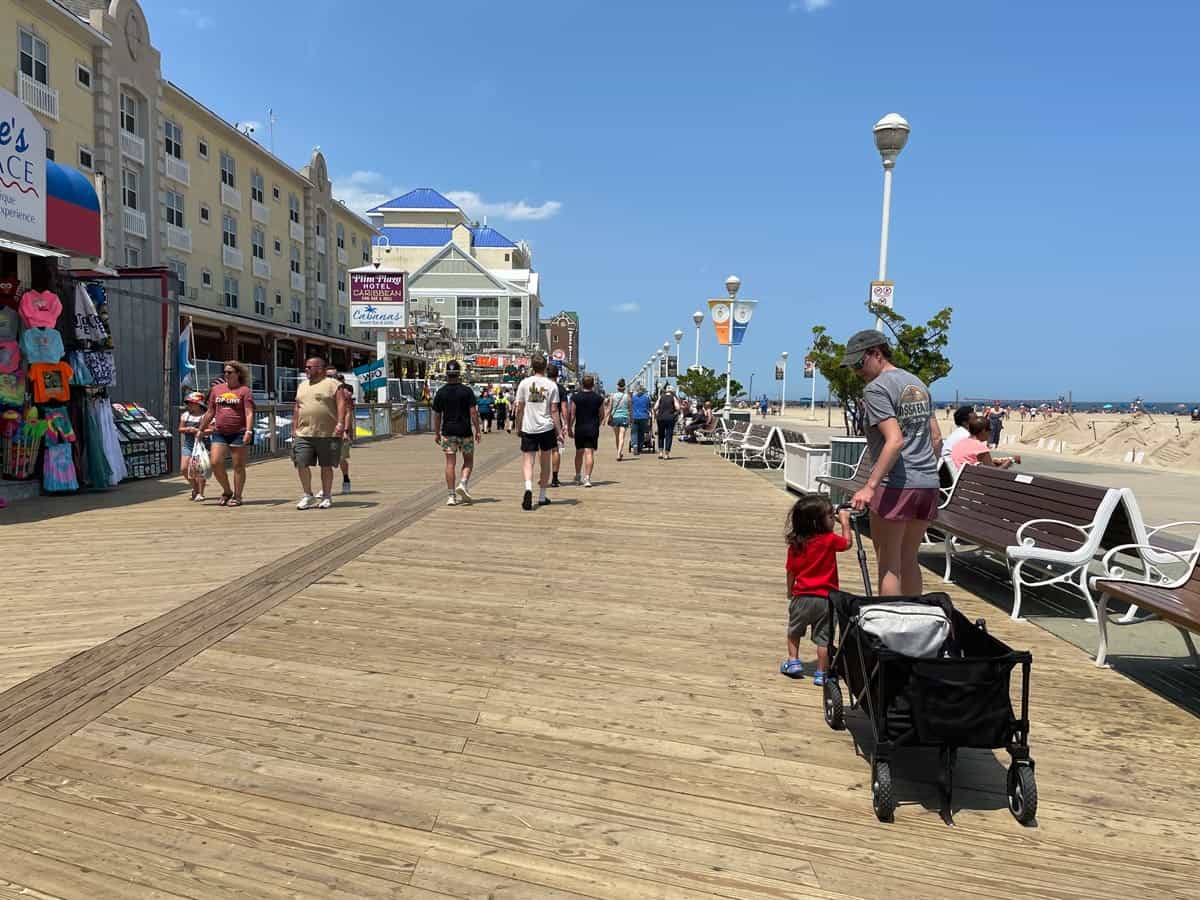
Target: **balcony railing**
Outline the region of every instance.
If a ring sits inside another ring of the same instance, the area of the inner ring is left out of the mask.
[[[494,342],[499,340],[499,330],[479,330],[477,339],[481,341],[490,341]]]
[[[327,289],[325,283],[318,281],[316,285],[316,295],[318,300],[325,301],[327,297]]]
[[[17,70],[17,85],[19,99],[32,109],[45,115],[55,120],[59,120],[59,91],[37,81],[19,70]]]
[[[225,267],[235,269],[241,271],[244,267],[244,257],[243,252],[239,249],[225,245],[222,245],[222,262]]]
[[[166,176],[186,186],[190,184],[190,167],[187,162],[171,155],[165,155],[165,172]]]
[[[302,242],[304,239],[304,232],[302,224],[293,220],[289,220],[289,235],[292,241]]]
[[[188,252],[192,251],[192,236],[189,229],[183,228],[168,224],[166,227],[166,242],[168,247]]]
[[[271,264],[267,261],[254,256],[252,259],[252,270],[254,277],[270,280],[271,276]]]
[[[347,265],[348,259],[347,253],[344,247],[339,247],[336,254],[338,263],[341,265]]]
[[[139,136],[122,129],[120,131],[120,150],[122,155],[140,164],[144,164],[145,160],[145,140]]]
[[[123,226],[125,231],[130,234],[143,238],[148,236],[146,216],[144,212],[127,207],[123,207],[122,212]]]
[[[319,254],[326,254],[326,238],[322,235],[317,235],[315,239],[316,249]]]
[[[240,211],[242,204],[242,200],[240,191],[222,182],[221,187],[221,203],[224,205]]]
[[[251,208],[251,215],[253,220],[261,224],[269,224],[270,220],[270,209],[264,204],[252,199]]]
[[[299,273],[291,272],[290,275],[290,286],[293,291],[304,291],[306,288],[306,277]]]

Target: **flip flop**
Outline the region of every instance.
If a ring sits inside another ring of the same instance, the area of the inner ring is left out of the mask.
[[[222,494],[221,498],[217,501],[219,506],[227,506],[233,498],[233,494]]]
[[[241,498],[233,497],[228,501],[227,505],[231,507],[239,507],[243,504]]]

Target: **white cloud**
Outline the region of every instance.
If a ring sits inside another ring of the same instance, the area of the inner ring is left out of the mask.
[[[369,209],[404,193],[402,188],[390,183],[382,173],[368,170],[357,170],[347,176],[333,177],[332,182],[332,192],[335,197],[357,213],[364,214]]]
[[[504,220],[519,221],[544,220],[552,217],[560,211],[563,203],[551,200],[536,206],[529,205],[525,200],[513,201],[487,202],[478,193],[470,191],[451,191],[444,194],[447,198],[462,208],[471,219],[478,219],[487,216]]]
[[[795,13],[801,11],[812,13],[827,8],[832,4],[832,0],[791,0],[788,5],[787,10],[790,13]]]
[[[635,313],[640,312],[640,304],[635,301],[628,301],[611,307],[612,311],[620,313]]]
[[[198,30],[208,30],[215,26],[215,20],[209,15],[198,9],[185,7],[178,10],[178,14],[189,24]]]

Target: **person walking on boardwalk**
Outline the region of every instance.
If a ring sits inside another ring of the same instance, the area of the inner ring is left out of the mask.
[[[217,505],[237,507],[241,505],[246,478],[246,452],[253,441],[255,404],[250,385],[250,370],[245,364],[234,360],[224,362],[222,379],[213,383],[210,392],[208,408],[199,426],[200,434],[211,433],[211,465],[222,490],[222,496]],[[231,486],[225,463],[227,456],[233,460],[233,482]]]
[[[476,445],[481,441],[481,429],[477,402],[473,391],[461,382],[461,364],[456,360],[450,360],[446,366],[447,383],[439,389],[432,402],[434,438],[443,452],[445,464],[445,479],[448,493],[446,506],[456,506],[459,502],[470,503],[473,499],[469,487]],[[460,451],[462,455],[461,477],[455,482],[457,455]]]
[[[356,428],[353,390],[345,381],[345,377],[336,371],[335,367],[329,366],[326,370],[327,377],[331,377],[339,382],[341,391],[345,396],[346,415],[343,421],[344,429],[339,460],[339,465],[342,475],[341,494],[347,494],[351,493],[350,455],[352,442],[355,436]]]
[[[609,396],[606,401],[605,418],[611,423],[616,441],[617,461],[622,461],[624,450],[628,440],[631,406],[631,397],[626,391],[626,383],[623,378],[618,380],[616,393]]]
[[[567,412],[569,404],[569,399],[559,380],[560,371],[557,366],[551,364],[547,366],[546,377],[555,384],[558,389],[558,397],[557,406],[559,414],[559,421],[565,424],[567,420]],[[556,488],[561,486],[559,478],[562,454],[567,436],[565,427],[560,426],[556,431],[556,443],[552,455],[552,475],[550,486]]]
[[[479,412],[479,416],[482,422],[482,433],[490,433],[492,429],[492,425],[494,421],[494,405],[495,399],[491,393],[490,387],[485,385],[482,389],[477,402]]]
[[[863,399],[865,433],[869,452],[875,461],[865,485],[853,495],[851,502],[856,509],[870,508],[870,531],[877,558],[880,596],[916,596],[922,593],[922,577],[917,554],[930,521],[935,517],[939,498],[937,461],[942,440],[927,387],[915,376],[891,364],[892,349],[883,333],[873,330],[859,331],[848,340],[841,366],[852,368],[866,383]]]
[[[340,464],[342,439],[345,433],[347,417],[347,399],[341,383],[334,378],[327,377],[325,361],[317,356],[307,360],[305,364],[306,379],[300,382],[297,388],[293,409],[293,459],[304,494],[297,504],[297,509],[304,510],[314,507],[325,509],[332,507],[332,486],[334,469]],[[321,492],[317,497],[313,497],[311,468],[315,465],[320,468]]]
[[[594,455],[598,445],[599,435],[605,419],[606,403],[595,390],[595,378],[587,373],[582,380],[582,389],[575,393],[569,408],[568,433],[573,437],[575,444],[575,482],[589,488],[593,485],[591,480],[594,469]]]
[[[530,360],[534,375],[524,378],[517,389],[515,417],[519,423],[523,461],[524,490],[522,508],[528,510],[533,509],[532,484],[534,461],[538,460],[540,464],[538,505],[546,505],[550,503],[546,493],[550,478],[551,454],[557,444],[556,433],[563,429],[557,384],[546,376],[546,358],[538,353]]]
[[[506,391],[497,386],[493,405],[494,409],[496,432],[502,432],[506,431],[506,422],[508,418],[508,396]]]
[[[643,444],[647,438],[652,439],[651,424],[651,399],[647,393],[644,386],[639,384],[631,402],[633,429],[634,456],[641,456]]]
[[[182,447],[181,460],[181,471],[191,487],[191,500],[202,502],[206,499],[204,495],[206,480],[199,467],[192,465],[192,457],[198,440],[207,451],[210,445],[208,437],[200,433],[199,426],[204,417],[204,395],[196,390],[185,397],[186,411],[181,414],[179,429]]]
[[[658,437],[658,459],[670,459],[674,429],[679,413],[679,409],[673,388],[668,383],[654,405],[654,412]]]

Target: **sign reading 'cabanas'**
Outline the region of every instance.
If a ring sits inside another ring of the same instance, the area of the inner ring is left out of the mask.
[[[0,230],[40,242],[46,240],[46,132],[29,110],[16,96],[0,88]]]

